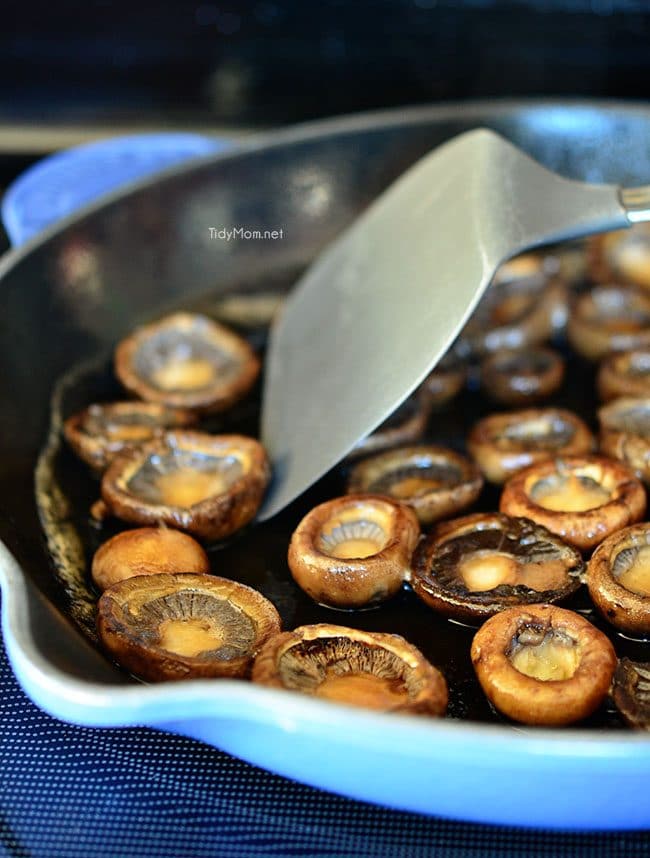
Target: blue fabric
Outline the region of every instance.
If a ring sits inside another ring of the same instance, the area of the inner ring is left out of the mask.
[[[229,145],[226,141],[185,133],[159,133],[127,136],[104,140],[69,149],[43,159],[27,170],[9,186],[3,199],[1,213],[4,225],[13,246],[21,244],[48,226],[101,196],[130,182],[147,176],[188,159],[217,152]]]

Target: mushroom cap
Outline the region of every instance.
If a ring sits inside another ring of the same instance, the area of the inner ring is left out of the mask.
[[[646,495],[641,483],[627,466],[618,461],[601,456],[590,455],[546,460],[517,473],[506,482],[500,501],[500,511],[512,516],[532,519],[580,550],[589,551],[600,543],[611,533],[638,521],[643,517],[646,507]],[[533,494],[544,481],[560,485],[563,479],[571,479],[592,482],[609,493],[609,499],[601,505],[582,511],[573,512],[546,508],[535,501]]]
[[[590,453],[595,445],[594,437],[584,421],[572,412],[565,409],[550,407],[546,408],[528,409],[489,415],[478,421],[471,431],[467,442],[468,450],[487,479],[496,484],[501,484],[515,473],[538,462],[558,456],[577,455]]]
[[[158,402],[173,407],[195,410],[200,413],[224,411],[245,396],[253,385],[260,371],[260,362],[248,342],[228,328],[203,315],[179,312],[138,328],[117,346],[114,360],[116,374],[125,388],[146,401]]]
[[[93,404],[68,418],[63,425],[64,436],[76,454],[96,471],[102,472],[119,453],[128,448],[144,443],[171,428],[188,426],[197,419],[191,411],[171,408],[160,404],[134,401],[100,404]]]
[[[473,354],[480,356],[503,349],[519,349],[544,342],[556,331],[565,327],[567,315],[567,289],[563,279],[548,270],[546,259],[540,255],[528,254],[522,263],[516,258],[502,266],[461,334],[462,341],[466,343]]]
[[[282,628],[275,606],[256,590],[234,581],[204,574],[160,574],[133,577],[117,583],[105,590],[98,602],[97,627],[103,645],[121,666],[143,679],[150,681],[216,677],[240,677],[247,674],[253,658],[263,643]]]
[[[650,348],[643,348],[622,352],[615,352],[606,356],[602,361],[599,368],[597,379],[597,386],[600,398],[605,401],[619,397],[650,397]]]
[[[364,631],[328,624],[314,624],[300,627],[291,632],[281,633],[269,639],[257,655],[252,670],[252,681],[268,686],[301,692],[352,705],[367,706],[384,711],[440,716],[444,714],[448,699],[447,687],[443,675],[427,661],[421,652],[399,635]]]
[[[623,585],[619,577],[632,566],[641,551],[648,552],[648,558],[650,562],[650,523],[640,523],[625,528],[611,535],[598,546],[588,564],[587,581],[590,597],[601,615],[610,623],[622,631],[636,635],[647,636],[650,632],[650,591],[645,595]],[[650,571],[647,582],[650,588]]]
[[[104,474],[101,485],[102,498],[112,513],[119,518],[136,524],[155,525],[163,524],[189,532],[207,540],[224,539],[251,521],[257,512],[270,477],[270,468],[264,448],[254,439],[240,435],[212,435],[191,431],[168,432],[134,450],[125,451],[115,459]],[[156,481],[164,474],[174,475],[174,471],[188,475],[189,487],[194,495],[193,474],[202,475],[201,490],[205,489],[205,498],[198,493],[196,502],[179,504],[165,501],[165,497],[156,495]],[[210,489],[211,474],[214,478],[214,488]],[[150,497],[142,497],[145,490]]]
[[[294,580],[313,600],[328,607],[355,608],[374,606],[395,595],[411,572],[411,558],[420,533],[417,517],[411,508],[384,496],[369,494],[355,494],[334,499],[316,506],[302,520],[292,535],[288,552],[288,564]],[[347,542],[352,552],[336,550]],[[358,543],[362,550],[355,552]]]
[[[450,449],[433,445],[414,445],[395,449],[364,459],[352,468],[348,484],[348,493],[361,493],[384,494],[407,504],[413,508],[421,524],[426,525],[464,510],[477,500],[483,485],[483,479],[477,467],[469,460]]]
[[[422,383],[421,389],[429,398],[432,406],[439,407],[447,403],[460,393],[466,384],[468,373],[468,367],[458,354],[452,351],[448,351]]]
[[[481,381],[484,388],[492,398],[504,404],[517,405],[536,402],[553,394],[561,386],[564,376],[564,361],[559,353],[547,347],[537,346],[530,346],[525,349],[517,350],[504,349],[496,352],[485,359],[481,365]]]
[[[570,343],[583,356],[590,360],[598,360],[611,352],[650,347],[650,295],[639,289],[611,284],[597,286],[576,298],[568,323],[568,335]]]
[[[102,590],[120,581],[137,575],[168,574],[183,572],[199,574],[210,572],[209,558],[203,548],[190,536],[180,531],[163,527],[161,528],[139,528],[121,532],[104,542],[95,553],[92,561],[91,572],[94,583]]]
[[[639,223],[625,229],[607,232],[590,238],[588,244],[588,263],[590,276],[596,283],[613,281],[635,285],[646,289],[650,288],[650,230],[647,223]]]
[[[600,425],[600,448],[603,453],[627,464],[646,485],[650,483],[650,396],[643,398],[623,397],[612,401],[599,409],[598,414]]]
[[[615,672],[612,687],[612,698],[618,710],[628,725],[637,729],[650,730],[650,663],[635,662],[627,658],[621,658]]]
[[[396,446],[418,441],[424,433],[433,405],[433,401],[427,390],[421,387],[398,407],[374,432],[357,442],[346,458],[349,460],[386,450]]]
[[[431,608],[444,616],[466,622],[475,623],[513,606],[542,602],[556,602],[567,598],[580,587],[584,565],[580,553],[543,527],[525,519],[518,519],[497,513],[478,513],[440,524],[420,542],[414,555],[411,585],[416,595]],[[461,571],[466,564],[470,569],[479,564],[478,575],[497,575],[489,582],[495,585],[485,589],[470,588]]]
[[[608,638],[579,614],[553,605],[540,604],[511,608],[494,616],[481,627],[474,637],[471,648],[471,659],[479,681],[487,697],[499,711],[516,721],[537,725],[560,725],[569,724],[587,717],[599,706],[607,694],[617,662],[615,651]],[[578,661],[573,675],[569,679],[541,680],[523,673],[514,666],[510,657],[520,633],[529,628],[544,634],[556,633],[572,640],[577,648]]]

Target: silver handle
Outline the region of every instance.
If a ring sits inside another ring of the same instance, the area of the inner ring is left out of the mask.
[[[628,219],[631,224],[650,221],[650,185],[633,188],[621,188],[619,191],[619,199],[626,213]]]

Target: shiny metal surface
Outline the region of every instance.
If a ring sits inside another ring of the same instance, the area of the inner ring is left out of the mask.
[[[629,225],[615,186],[571,182],[544,168],[493,131],[480,129],[461,135],[422,158],[385,191],[317,261],[296,286],[274,328],[268,355],[261,437],[274,465],[274,481],[260,516],[262,520],[276,514],[336,464],[364,437],[384,421],[430,372],[462,328],[502,261],[527,247]],[[637,220],[644,210],[634,207]]]

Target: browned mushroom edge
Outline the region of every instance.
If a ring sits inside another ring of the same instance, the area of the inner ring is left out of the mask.
[[[500,281],[499,273],[481,301],[473,315],[461,333],[461,337],[474,355],[479,356],[505,349],[519,349],[543,342],[565,326],[567,317],[567,289],[563,280],[556,276],[550,277],[541,267],[538,272]]]
[[[462,391],[466,384],[468,373],[467,366],[456,352],[448,352],[425,379],[421,386],[421,390],[429,397],[432,406],[438,408],[450,401]]]
[[[650,288],[650,228],[645,224],[636,224],[629,228],[610,232],[591,237],[588,243],[588,268],[590,276],[594,282],[599,283],[615,281],[639,286],[646,289]]]
[[[294,580],[315,601],[327,607],[348,608],[374,607],[394,595],[410,575],[412,554],[418,540],[420,529],[416,515],[410,507],[386,497],[372,494],[356,494],[334,499],[315,507],[302,520],[292,535],[288,552],[288,564]]]
[[[440,525],[427,537],[421,541],[414,555],[411,585],[417,596],[435,611],[449,618],[471,623],[476,623],[514,605],[543,602],[557,602],[567,598],[579,588],[584,568],[580,553],[543,527],[525,519],[514,519],[497,512],[467,516]]]
[[[260,361],[248,343],[235,332],[203,315],[187,313],[175,313],[153,323],[141,327],[118,344],[115,353],[115,371],[124,387],[140,398],[174,407],[195,410],[200,413],[223,411],[245,396],[255,382],[260,370]]]
[[[146,442],[167,429],[189,426],[197,419],[192,412],[181,409],[172,409],[160,404],[135,401],[101,404],[93,404],[68,418],[63,425],[64,436],[76,454],[96,471],[102,472],[117,454],[130,447]]]
[[[599,612],[606,620],[619,629],[637,636],[650,636],[650,523],[641,523],[623,529],[611,535],[597,548],[588,564],[587,583],[591,598]]]
[[[594,449],[595,439],[586,424],[576,415],[565,409],[548,407],[493,414],[479,420],[472,429],[467,442],[468,450],[487,479],[492,483],[501,484],[515,473],[540,461],[559,456],[588,454]]]
[[[594,548],[613,532],[638,521],[643,517],[646,507],[646,495],[642,484],[628,467],[618,461],[600,456],[579,456],[543,461],[516,474],[507,481],[500,499],[500,510],[510,516],[531,518],[579,549],[586,552]]]
[[[210,572],[210,566],[208,556],[200,544],[187,534],[177,530],[163,527],[159,528],[138,528],[121,532],[104,542],[94,554],[91,567],[91,576],[96,586],[102,590],[120,581],[137,575],[166,574],[185,572],[198,574]]]
[[[541,604],[511,608],[492,617],[477,632],[471,645],[471,658],[479,681],[487,697],[499,711],[516,721],[534,725],[566,725],[585,718],[594,712],[606,697],[617,662],[615,651],[609,639],[579,614],[551,605]]]
[[[565,364],[560,354],[547,347],[536,346],[520,350],[501,350],[491,355],[482,362],[480,372],[481,382],[488,395],[499,402],[510,405],[519,405],[535,402],[550,396],[558,390],[564,378]]]
[[[611,695],[616,707],[627,724],[635,729],[650,730],[650,663],[635,662],[627,658],[621,658],[619,662],[614,675]]]
[[[597,387],[600,398],[604,401],[626,396],[637,397],[650,397],[650,348],[623,352],[613,353],[605,357],[600,365],[597,378]]]
[[[264,448],[254,439],[239,435],[209,435],[189,430],[168,433],[136,449],[122,453],[114,460],[105,473],[101,485],[102,498],[111,513],[127,522],[146,525],[163,523],[191,533],[207,540],[224,539],[252,520],[261,502],[270,477],[270,468]]]
[[[448,693],[444,676],[415,648],[399,635],[364,631],[327,624],[317,624],[297,628],[269,639],[257,655],[252,670],[252,681],[268,686],[305,693],[322,699],[384,711],[437,716],[443,715],[447,707]]]
[[[600,426],[600,448],[603,453],[627,464],[646,485],[650,484],[650,397],[642,398],[624,397],[613,401],[599,409],[598,414]]]
[[[590,360],[599,360],[610,352],[650,347],[650,296],[639,289],[617,285],[604,285],[595,287],[575,300],[568,322],[568,337],[573,347],[584,357]]]
[[[346,458],[350,460],[363,456],[383,451],[399,445],[412,443],[418,441],[423,435],[432,410],[433,404],[431,396],[423,388],[419,388],[416,392],[401,404],[386,421],[379,426],[375,431],[358,442]]]
[[[216,677],[242,678],[248,674],[253,657],[267,639],[281,630],[280,618],[273,604],[254,589],[239,583],[210,575],[180,574],[171,575],[162,574],[132,577],[116,584],[104,591],[98,602],[97,627],[102,644],[120,665],[142,679],[153,681]]]
[[[450,449],[433,445],[416,445],[391,450],[363,460],[351,469],[348,485],[348,492],[386,495],[405,503],[413,508],[421,524],[426,525],[464,510],[477,500],[483,485],[482,476],[474,463]]]

